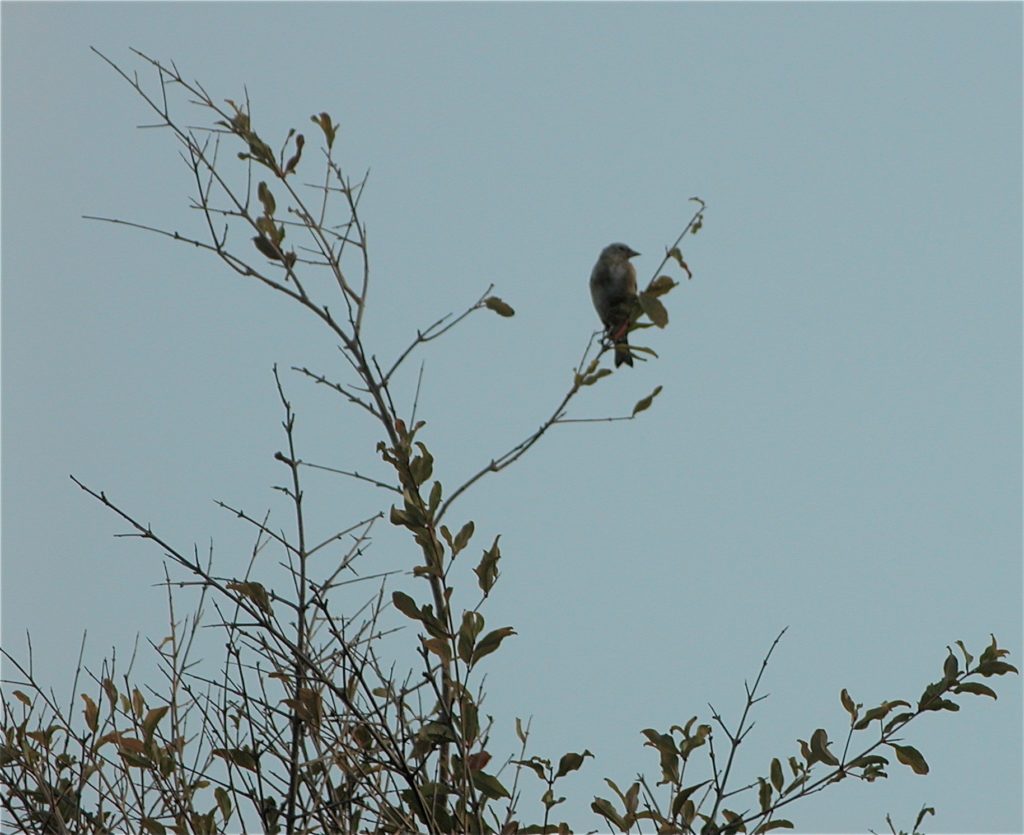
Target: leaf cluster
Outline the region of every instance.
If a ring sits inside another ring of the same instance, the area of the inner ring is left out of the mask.
[[[983,650],[977,663],[961,641],[957,641],[963,665],[951,649],[943,663],[941,678],[926,686],[915,707],[908,699],[886,700],[866,711],[843,688],[839,699],[850,720],[842,752],[837,754],[826,728],[816,728],[807,739],[797,739],[798,754],[771,760],[767,772],[746,780],[737,788],[732,783],[739,745],[754,725],[747,720],[750,709],[765,697],[756,695],[761,675],[747,691],[747,706],[735,731],[728,728],[717,713],[713,714],[729,747],[724,765],[715,755],[713,725],[698,724],[695,716],[684,726],[674,726],[665,734],[649,728],[643,732],[648,745],[659,753],[661,777],[657,785],[667,787],[667,797],[662,797],[641,777],[624,793],[609,781],[621,802],[618,806],[606,798],[596,798],[591,808],[619,832],[630,832],[643,821],[654,822],[657,832],[708,835],[751,832],[757,835],[777,829],[791,829],[795,825],[779,812],[795,802],[849,778],[870,782],[888,777],[889,754],[920,776],[928,773],[929,767],[922,753],[896,735],[921,714],[937,711],[959,711],[959,704],[949,697],[962,694],[996,697],[994,690],[973,679],[1019,673],[1015,667],[1002,659],[1009,653],[992,638],[990,644]],[[685,779],[692,752],[707,745],[710,775],[693,781]],[[762,664],[763,673],[778,638]],[[915,831],[924,816],[924,809],[915,826]]]

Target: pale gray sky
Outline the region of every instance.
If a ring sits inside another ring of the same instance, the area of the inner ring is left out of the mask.
[[[696,278],[667,298],[672,324],[649,339],[661,358],[615,375],[579,400],[576,416],[620,414],[659,383],[665,390],[641,421],[559,427],[514,469],[484,481],[452,514],[477,521],[477,546],[502,533],[503,576],[486,610],[489,625],[517,627],[490,665],[487,711],[502,721],[495,743],[511,745],[513,717],[533,715],[535,754],[591,749],[598,757],[565,783],[563,816],[578,828],[600,827],[588,803],[642,770],[656,779],[658,760],[639,732],[706,716],[709,701],[733,719],[770,640],[787,624],[739,770],[752,779],[820,725],[843,735],[842,686],[867,705],[920,695],[956,638],[979,650],[993,631],[1021,664],[1021,4],[31,4],[3,3],[3,646],[17,651],[32,631],[40,676],[65,690],[82,630],[89,629],[89,659],[166,632],[159,553],[113,535],[125,528],[70,483],[69,472],[112,495],[183,548],[213,544],[223,572],[241,569],[252,539],[213,499],[258,511],[276,507],[280,414],[270,366],[336,364],[334,349],[305,317],[184,246],[80,218],[101,213],[184,230],[198,227],[186,206],[191,185],[168,136],[133,129],[151,119],[125,84],[88,50],[91,44],[131,67],[129,45],[176,64],[220,99],[252,95],[254,120],[269,134],[310,129],[309,114],[327,109],[341,125],[340,156],[352,171],[373,167],[364,207],[376,266],[368,332],[378,355],[390,356],[435,317],[473,302],[488,283],[519,312],[511,321],[480,314],[428,349],[420,411],[443,481],[454,484],[536,427],[555,405],[596,321],[585,282],[600,247],[616,239],[636,247],[645,277],[691,214],[690,195],[708,201],[705,229],[684,249]],[[938,807],[928,832],[1022,832],[1021,682],[997,679],[998,702],[964,698],[962,711],[915,721],[906,734],[932,765],[926,778],[894,764],[888,782],[839,786],[795,808],[799,832],[883,830],[886,811],[908,828],[922,803]],[[285,380],[299,411],[304,458],[372,469],[376,437],[361,417],[295,376]],[[325,532],[377,509],[383,496],[347,482],[312,477],[307,486]],[[391,568],[416,558],[400,534],[382,528],[366,565]],[[413,373],[398,388],[411,401]]]

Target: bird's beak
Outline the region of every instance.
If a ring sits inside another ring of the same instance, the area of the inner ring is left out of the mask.
[[[633,257],[638,256],[641,254],[640,253],[630,248],[628,257],[632,258]]]

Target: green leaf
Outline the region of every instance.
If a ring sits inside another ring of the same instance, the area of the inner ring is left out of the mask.
[[[984,684],[973,682],[963,682],[953,689],[955,693],[969,693],[977,695],[985,695],[997,700],[997,694],[990,688]]]
[[[284,171],[286,175],[294,172],[295,171],[300,160],[305,141],[303,134],[299,134],[296,138],[296,152],[287,162]]]
[[[265,181],[261,181],[258,186],[258,196],[263,206],[265,215],[270,218],[275,213],[276,207],[276,202]]]
[[[883,727],[883,734],[887,735],[893,730],[903,724],[904,724],[916,715],[912,712],[901,712],[891,718]]]
[[[759,789],[758,795],[760,807],[762,812],[766,812],[771,805],[772,793],[772,786],[762,778],[758,777]]]
[[[672,801],[672,814],[675,815],[679,814],[683,806],[695,792],[710,782],[710,780],[706,780],[702,782],[680,790],[675,796]]]
[[[483,794],[490,799],[497,800],[511,797],[507,789],[493,776],[481,771],[472,772],[472,780],[475,787]]]
[[[421,739],[434,744],[440,744],[455,741],[451,731],[447,724],[435,721],[428,721],[421,726],[417,732],[417,736]]]
[[[140,821],[143,830],[150,835],[166,835],[167,830],[160,822],[153,818],[147,817]]]
[[[948,682],[954,681],[957,677],[959,670],[957,659],[953,654],[951,650],[944,662],[943,675],[944,679]]]
[[[265,237],[261,235],[252,237],[252,239],[257,249],[266,257],[272,260],[282,260],[282,256],[278,248]]]
[[[410,618],[423,622],[423,614],[412,598],[408,595],[399,591],[395,591],[392,595],[392,602],[396,609]]]
[[[515,726],[516,734],[519,739],[521,743],[525,744],[527,739],[527,731],[523,728],[521,720],[518,716],[515,721]]]
[[[145,739],[147,743],[152,739],[155,730],[158,724],[171,708],[166,705],[149,710],[142,723],[142,727]]]
[[[256,219],[255,224],[259,232],[261,232],[270,248],[267,253],[269,257],[277,259],[279,256],[275,246],[279,249],[284,237],[284,226],[278,226],[272,218],[265,216],[261,216]]]
[[[935,808],[924,806],[919,813],[914,824],[914,831],[917,832],[925,817],[929,814],[933,816],[935,815]]]
[[[627,829],[622,818],[607,799],[595,797],[590,809],[600,816],[613,823],[622,831],[626,831]]]
[[[627,813],[634,816],[637,810],[640,787],[640,782],[634,782],[627,791],[624,800]]]
[[[727,825],[720,830],[725,835],[732,835],[735,833],[746,832],[741,814],[722,808],[721,813]]]
[[[915,748],[911,746],[902,746],[891,743],[887,743],[894,749],[898,760],[902,763],[911,767],[913,771],[917,774],[923,775],[929,773],[929,768],[925,760],[919,751]]]
[[[669,319],[667,311],[663,305],[656,296],[648,294],[646,291],[639,295],[639,302],[644,313],[657,327],[662,328],[667,326]]]
[[[244,749],[227,749],[222,748],[215,749],[210,753],[231,763],[240,768],[254,772],[258,772],[258,767],[256,759],[252,752]]]
[[[648,409],[651,405],[654,399],[662,390],[662,385],[657,385],[651,394],[638,401],[634,407],[632,413],[633,416]]]
[[[495,539],[490,549],[484,551],[482,558],[478,566],[473,569],[478,578],[478,584],[485,595],[492,589],[499,575],[497,565],[501,555],[498,543],[500,535],[495,537]]]
[[[754,835],[760,835],[760,833],[765,833],[775,829],[794,829],[794,824],[787,820],[783,819],[776,819],[760,826],[754,831]]]
[[[495,312],[502,317],[510,317],[514,316],[515,312],[513,308],[497,296],[488,296],[484,301],[484,305],[489,309]]]
[[[704,745],[712,730],[711,726],[706,724],[698,725],[696,733],[691,736],[688,735],[679,746],[680,752],[684,760],[687,760],[693,750]],[[693,720],[687,723],[687,728],[691,725]]]
[[[474,650],[473,659],[474,664],[487,655],[492,653],[498,649],[502,641],[507,637],[516,634],[512,627],[504,627],[492,631],[486,635],[479,642]]]
[[[654,297],[662,296],[671,291],[674,287],[678,286],[678,282],[666,275],[661,275],[651,282],[644,292],[649,296]]]
[[[127,766],[148,770],[154,769],[154,764],[152,760],[145,756],[128,751],[122,749],[118,751],[119,755]]]
[[[776,791],[777,792],[781,792],[784,784],[784,778],[781,764],[778,758],[773,758],[770,769],[770,776],[771,782]]]
[[[682,810],[684,803],[690,798],[684,797],[682,792],[681,792],[672,798],[672,805],[671,809],[673,818],[676,818]]]
[[[544,761],[535,756],[529,760],[511,760],[512,764],[523,766],[531,769],[541,780],[546,782],[546,778],[544,766]]]
[[[987,660],[980,663],[977,670],[982,676],[989,677],[996,675],[1000,676],[1011,672],[1017,674],[1018,671],[1016,667],[1008,663],[996,660]]]
[[[669,257],[673,258],[687,274],[688,278],[692,278],[692,273],[682,256],[681,252],[678,247],[674,247],[668,252]],[[700,227],[700,219],[698,219],[691,228],[691,233],[696,233]]]
[[[484,627],[484,617],[475,611],[464,611],[461,626],[459,630],[457,642],[459,658],[468,663],[472,661],[476,639]]]
[[[468,521],[459,531],[451,545],[453,557],[467,546],[474,532],[475,528],[473,521]]]
[[[830,766],[835,766],[839,765],[839,760],[827,749],[828,741],[827,732],[823,729],[817,729],[812,735],[810,743],[811,750],[817,760],[825,763]]]
[[[452,658],[450,645],[447,640],[440,638],[421,638],[424,648],[438,656],[446,666],[451,663]]]
[[[442,486],[440,481],[435,481],[431,489],[428,502],[428,508],[430,513],[433,514],[439,505],[442,497]]]
[[[582,375],[578,374],[575,375],[574,380],[577,384],[581,381],[582,377],[593,373],[598,367],[600,363],[600,357],[598,356],[592,360],[584,371]]]
[[[431,476],[433,472],[433,457],[422,442],[417,441],[416,446],[421,450],[421,455],[414,457],[410,464],[410,470],[414,480],[418,486],[426,482]]]
[[[649,728],[642,731],[649,741],[644,746],[654,747],[660,753],[660,765],[662,772],[662,779],[658,784],[675,783],[679,782],[679,751],[674,740],[670,735],[661,733],[653,729]]]
[[[626,799],[625,795],[615,782],[611,778],[604,778],[604,782],[611,788],[625,805]]]
[[[581,753],[576,753],[570,752],[563,755],[560,759],[558,769],[555,775],[555,780],[571,772],[579,769],[582,765],[585,758],[594,756],[588,749]]]
[[[963,642],[958,639],[956,642],[960,649],[964,657],[965,665],[966,668],[970,668],[971,665],[975,657],[969,652],[967,650]]]
[[[854,759],[847,763],[847,768],[861,768],[873,765],[880,766],[888,765],[888,759],[880,755],[863,755]]]
[[[80,694],[82,699],[85,703],[84,713],[86,724],[91,731],[95,732],[98,727],[98,720],[99,712],[98,707],[92,698],[86,694]]]
[[[851,716],[851,724],[856,722],[858,717],[858,709],[852,698],[850,696],[846,688],[843,688],[840,695],[841,701],[844,708]]]
[[[611,369],[607,368],[602,368],[591,374],[578,377],[578,382],[580,386],[589,386],[612,373]]]
[[[872,721],[879,720],[883,720],[894,707],[901,706],[911,707],[909,703],[903,700],[896,700],[894,701],[886,701],[877,707],[868,710],[862,718],[854,724],[854,730],[862,730],[868,727]]]
[[[999,648],[994,634],[990,633],[991,641],[990,645],[983,650],[980,661],[984,662],[992,660],[996,660],[1008,654],[1008,651]]]
[[[485,619],[479,612],[473,611],[465,611],[463,614],[462,625],[460,630],[460,634],[465,634],[470,642],[474,642],[481,632],[485,624]]]
[[[934,706],[934,702],[939,699],[946,688],[945,682],[942,681],[929,684],[925,689],[919,699],[918,706],[918,710],[933,710],[940,709]]]
[[[642,729],[642,733],[648,740],[644,747],[652,747],[662,752],[667,751],[672,753],[676,753],[676,746],[672,737],[668,734],[662,733],[652,728]]]
[[[688,799],[680,805],[678,812],[679,816],[685,825],[690,827],[697,814],[695,805],[692,799]]]
[[[310,120],[319,125],[324,134],[327,145],[330,150],[336,137],[337,125],[332,124],[329,114],[323,111],[319,116],[313,115]]]
[[[293,698],[287,698],[280,700],[292,709],[296,717],[310,726],[315,732],[319,731],[324,712],[322,698],[316,690],[302,686]]]
[[[565,797],[556,798],[552,790],[550,788],[545,791],[541,798],[541,801],[545,808],[549,810],[555,806],[565,801]]]
[[[232,804],[230,796],[224,788],[218,786],[214,790],[215,798],[225,824],[231,816],[232,812]]]
[[[480,732],[478,709],[468,691],[462,693],[460,700],[461,710],[461,726],[464,742],[471,747],[475,742]],[[478,769],[484,767],[491,756],[485,753],[486,759],[477,766]]]

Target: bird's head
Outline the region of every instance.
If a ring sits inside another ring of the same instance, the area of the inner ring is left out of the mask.
[[[640,254],[624,243],[612,243],[604,248],[601,254],[601,257],[608,260],[625,261]]]

